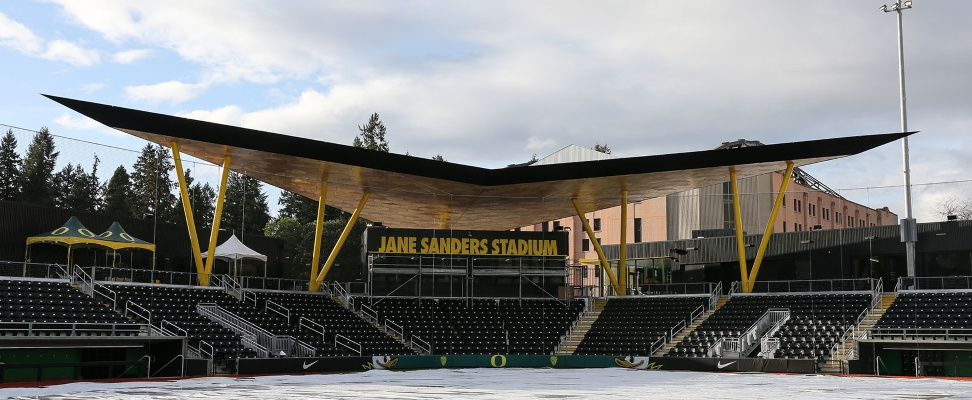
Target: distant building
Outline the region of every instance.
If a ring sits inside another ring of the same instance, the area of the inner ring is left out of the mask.
[[[626,241],[630,243],[667,241],[672,240],[735,235],[735,224],[731,194],[727,171],[727,182],[628,204]],[[873,209],[844,198],[799,168],[795,168],[772,232],[785,232],[893,225],[898,224],[898,217],[886,207]],[[743,230],[746,234],[761,234],[765,230],[784,171],[742,178],[738,181]],[[571,265],[579,265],[581,259],[596,259],[597,255],[584,232],[580,219],[576,216],[519,228],[525,231],[548,231],[570,228],[570,261]],[[600,245],[620,244],[620,206],[588,212],[586,216]],[[531,164],[537,165],[616,158],[617,157],[573,144]],[[578,274],[573,280],[575,286],[592,284],[599,271],[590,267],[586,272]],[[757,141],[740,140],[721,144],[718,149],[763,145]],[[610,196],[620,196],[620,194],[604,194]]]

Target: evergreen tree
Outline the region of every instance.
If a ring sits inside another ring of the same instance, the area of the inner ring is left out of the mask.
[[[317,214],[318,201],[306,197],[296,193],[284,190],[278,200],[278,204],[282,206],[279,212],[280,217],[287,217],[292,218],[302,224],[310,223],[314,224],[316,222]],[[350,214],[331,206],[325,204],[325,211],[324,220],[329,220],[343,217],[347,218]]]
[[[437,154],[436,156],[432,157],[432,160],[439,161],[447,161],[441,155]]]
[[[385,152],[389,152],[389,145],[385,138],[386,133],[386,129],[379,117],[378,113],[373,113],[369,119],[367,124],[359,126],[359,135],[353,139],[353,146],[356,147]]]
[[[68,207],[75,210],[91,212],[95,212],[101,209],[103,198],[103,187],[100,183],[97,176],[97,170],[101,160],[95,155],[91,173],[85,173],[84,169],[79,165],[75,167],[74,181],[72,182],[68,198]]]
[[[169,222],[176,222],[180,220],[176,203],[177,199],[173,191],[177,184],[172,179],[170,173],[175,167],[166,149],[160,146],[147,144],[137,159],[130,176],[131,182],[131,195],[130,199],[132,216],[136,218],[142,218],[146,215],[151,214],[160,221]]]
[[[266,193],[262,190],[262,183],[254,178],[233,172],[228,179],[224,201],[220,226],[226,229],[242,232],[263,234],[267,224],[270,220],[269,209]]]
[[[611,149],[607,146],[606,142],[605,144],[596,143],[594,150],[600,152],[607,154],[611,154]]]
[[[53,138],[47,127],[42,127],[33,138],[28,147],[21,175],[21,191],[18,199],[23,202],[40,205],[54,205],[54,199],[52,188],[54,170],[59,153],[54,151],[55,147]]]
[[[207,183],[201,185],[192,178],[191,171],[187,169],[185,173],[186,184],[188,189],[190,203],[196,224],[209,228],[212,226],[213,217],[215,206],[216,191]]]
[[[131,183],[129,175],[123,166],[118,166],[108,182],[104,194],[104,203],[103,212],[106,214],[116,218],[132,216],[132,212],[131,205],[129,201]]]
[[[60,171],[54,174],[51,181],[52,197],[53,205],[58,208],[69,209],[68,202],[72,185],[76,178],[75,179],[76,170],[74,165],[70,163],[63,167]]]
[[[22,164],[22,160],[16,150],[17,146],[17,140],[10,128],[8,130],[0,143],[0,200],[5,200],[9,201],[17,199],[20,192],[20,179]]]

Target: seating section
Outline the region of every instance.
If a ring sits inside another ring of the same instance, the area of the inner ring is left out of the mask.
[[[552,299],[428,299],[406,298],[373,298],[370,305],[378,314],[382,322],[391,321],[401,326],[409,337],[416,336],[430,345],[434,354],[551,354],[562,336],[584,306],[583,302],[579,300],[569,303]]]
[[[237,358],[252,358],[257,356],[256,352],[243,346],[240,335],[199,314],[197,310],[197,303],[215,303],[230,311],[237,312],[241,307],[239,301],[226,293],[220,288],[168,286],[158,285],[129,285],[113,284],[105,286],[117,294],[118,308],[124,307],[128,300],[150,311],[153,324],[157,326],[164,320],[176,325],[187,332],[189,345],[205,351],[207,346],[200,347],[200,342],[204,341],[212,347],[214,361],[218,362]]]
[[[651,297],[611,298],[573,354],[586,355],[628,355],[651,356],[651,346],[659,340],[668,336],[672,328],[683,321],[690,322],[690,315],[699,309],[704,310],[709,301],[709,296]]]
[[[335,344],[335,335],[340,335],[361,345],[361,355],[394,355],[413,354],[412,350],[342,306],[327,295],[316,293],[278,292],[255,292],[259,305],[264,306],[268,300],[280,305],[291,312],[291,326],[298,325],[301,316],[323,326],[325,333],[323,338],[309,330],[298,331],[299,337],[311,342],[309,344],[318,348],[319,354],[337,356],[358,355],[357,351],[344,346]]]
[[[120,336],[139,335],[140,325],[129,320],[73,287],[67,281],[27,280],[0,280],[0,334],[7,336]]]
[[[946,340],[969,340],[972,336],[972,292],[903,292],[898,294],[891,306],[878,322],[872,332],[875,337],[890,339],[895,338],[908,338]]]
[[[830,351],[847,329],[854,325],[858,316],[868,308],[871,300],[871,294],[850,293],[840,294],[735,295],[723,306],[680,342],[667,356],[706,357],[710,347],[721,338],[738,338],[770,309],[789,309],[791,318],[773,335],[781,341],[780,346],[774,353],[775,358],[814,358],[821,360],[830,355]]]

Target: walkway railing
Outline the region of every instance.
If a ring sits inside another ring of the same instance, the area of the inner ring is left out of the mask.
[[[70,276],[69,268],[65,265],[54,263],[31,263],[8,261],[0,261],[0,276],[34,278],[68,279]]]
[[[199,303],[196,310],[202,315],[245,337],[244,344],[257,344],[248,347],[257,352],[266,351],[271,355],[290,355],[308,357],[316,354],[316,349],[300,342],[289,335],[275,335],[265,329],[246,320],[214,303]]]
[[[866,278],[857,278],[854,279],[812,280],[763,281],[758,281],[754,282],[752,293],[775,293],[806,292],[872,292],[878,279]],[[739,285],[735,281],[733,285]]]
[[[125,323],[103,323],[81,322],[17,322],[1,321],[0,326],[0,334],[7,336],[131,336],[138,335],[141,330],[141,326],[137,324]]]
[[[713,292],[714,284],[710,282],[702,282],[700,283],[679,283],[657,284],[649,284],[641,286],[642,294],[647,295],[663,295],[686,294],[709,294]]]
[[[756,347],[762,337],[771,335],[790,318],[790,311],[787,309],[770,309],[758,320],[738,338],[727,338],[722,340],[722,354],[728,357],[744,357]]]
[[[972,290],[972,276],[950,276],[948,277],[899,277],[895,289],[896,291],[913,290]]]

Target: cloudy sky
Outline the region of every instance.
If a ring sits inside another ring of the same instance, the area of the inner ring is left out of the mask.
[[[880,12],[881,0],[869,1],[494,1],[182,1],[54,0],[0,2],[0,124],[35,129],[46,125],[57,135],[136,150],[145,143],[102,127],[39,95],[44,93],[348,144],[371,113],[378,112],[387,127],[391,151],[427,158],[441,153],[448,161],[497,168],[543,156],[572,143],[589,147],[605,142],[620,157],[704,150],[741,138],[773,143],[900,131],[895,14]],[[909,129],[922,131],[909,140],[916,215],[920,221],[937,220],[933,204],[945,196],[972,197],[972,173],[968,168],[972,147],[972,6],[957,0],[915,0],[915,7],[904,12]],[[858,156],[806,168],[811,174],[852,200],[875,207],[886,206],[903,216],[901,144],[897,142]]]

